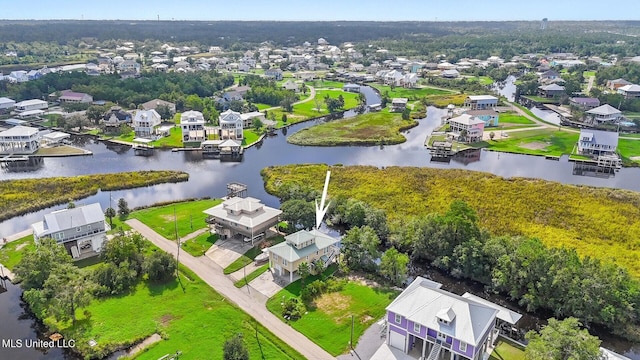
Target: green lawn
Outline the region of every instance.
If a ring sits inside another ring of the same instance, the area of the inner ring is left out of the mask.
[[[511,112],[507,112],[505,113],[501,113],[499,116],[499,123],[520,124],[536,124],[531,120],[530,120],[524,116],[516,114],[517,113]]]
[[[149,144],[159,148],[179,148],[183,147],[182,138],[182,133],[181,128],[176,126],[176,127],[171,128],[169,136],[161,138],[155,141],[150,142]],[[117,141],[118,140],[129,142],[133,142],[135,135],[133,131],[123,134],[116,137]]]
[[[33,235],[30,235],[8,243],[0,248],[0,263],[9,269],[12,269],[22,258],[25,252],[30,249],[35,249],[36,245],[33,239]]]
[[[496,135],[496,140],[486,142],[488,149],[506,152],[537,155],[542,155],[559,156],[572,153],[574,147],[578,140],[579,134],[571,132],[560,131],[553,129],[536,129],[534,130],[522,131],[509,133],[509,137],[505,138],[500,138]]]
[[[348,92],[344,92],[341,90],[318,90],[314,99],[317,99],[320,103],[320,111],[316,110],[316,100],[309,101],[301,104],[295,105],[292,113],[285,112],[281,109],[277,109],[269,111],[269,114],[273,114],[277,123],[276,127],[279,128],[285,125],[300,122],[311,118],[329,114],[324,103],[324,99],[327,95],[333,98],[338,98],[338,96],[342,95],[345,101],[344,109],[350,109],[359,105],[358,94]],[[287,123],[282,122],[282,114],[287,114]]]
[[[259,134],[254,131],[256,130],[250,129],[247,129],[243,130],[243,139],[242,144],[243,146],[247,146],[257,142],[260,136]]]
[[[494,80],[487,76],[470,76],[465,78],[470,81],[474,81],[479,83],[482,85],[489,85],[493,84]]]
[[[625,166],[636,166],[640,165],[640,159],[632,160],[631,157],[640,157],[640,140],[636,140],[620,139],[618,143],[618,151],[622,159]]]
[[[258,111],[261,111],[265,109],[273,107],[273,106],[268,104],[254,103],[254,104],[258,109]]]
[[[539,103],[546,104],[557,104],[559,101],[557,99],[551,98],[547,98],[539,96],[529,95],[525,96],[522,97],[525,98],[526,98]]]
[[[596,71],[584,71],[583,73],[583,77],[586,79],[584,80],[588,80],[588,78],[596,75]]]
[[[167,239],[176,240],[175,232],[174,213],[174,208],[177,216],[177,231],[179,236],[182,237],[197,230],[207,226],[204,220],[207,216],[203,211],[222,202],[220,199],[206,199],[202,200],[190,201],[163,206],[144,209],[131,213],[129,217],[134,218],[139,220]]]
[[[396,87],[392,90],[390,86],[386,85],[374,84],[370,84],[370,86],[375,88],[380,91],[383,95],[388,92],[389,97],[394,98],[407,98],[410,100],[417,100],[425,96],[432,95],[442,95],[454,93],[454,91],[447,90],[428,87],[412,88],[408,88]]]
[[[226,275],[230,274],[241,269],[252,262],[255,258],[257,256],[262,253],[261,249],[259,245],[253,247],[246,252],[223,270],[223,273]],[[284,241],[284,237],[279,235],[266,240],[271,244],[270,246],[277,244]]]
[[[234,286],[240,288],[244,286],[267,271],[269,268],[269,264],[267,263],[258,268],[246,276],[246,277],[239,280],[234,283]]]
[[[314,126],[301,130],[286,139],[289,142],[297,145],[320,146],[355,145],[388,144],[398,144],[407,140],[399,131],[412,127],[417,123],[413,120],[403,120],[400,114],[384,112],[376,112],[356,116],[351,118],[331,121],[326,123]]]
[[[343,82],[334,81],[328,80],[316,80],[312,81],[307,81],[306,84],[318,88],[331,88],[342,89],[345,83]]]
[[[292,327],[306,336],[334,356],[344,353],[348,349],[351,333],[351,316],[354,315],[354,343],[372,323],[379,320],[385,313],[385,308],[398,295],[397,291],[369,287],[355,282],[348,282],[340,292],[325,294],[318,298],[311,304],[307,306],[307,311],[299,320],[289,322]],[[282,303],[285,299],[300,296],[300,281],[298,280],[285,288],[268,300],[267,308],[278,317],[282,317]],[[309,278],[308,283],[313,280]]]
[[[491,354],[488,360],[525,360],[524,350],[519,347],[517,347],[511,343],[500,339],[497,343],[495,348]]]
[[[208,230],[194,238],[183,242],[181,248],[188,253],[196,257],[204,255],[207,250],[218,240],[218,234],[211,234]]]
[[[83,311],[77,311],[78,322],[73,327],[70,323],[52,324],[51,319],[47,319],[47,324],[58,325],[58,329],[67,339],[76,339],[76,346],[83,351],[102,354],[112,351],[116,348],[139,341],[157,332],[164,336],[162,340],[137,356],[138,359],[157,359],[167,354],[174,354],[181,351],[185,359],[222,359],[223,345],[226,339],[239,332],[243,334],[252,359],[303,359],[302,356],[258,323],[258,339],[256,339],[256,321],[222,297],[194,274],[185,269],[181,269],[181,282],[185,289],[175,280],[162,285],[145,282],[140,282],[130,294],[93,301],[86,309],[91,316],[88,320]],[[86,344],[92,338],[98,343],[92,349]]]

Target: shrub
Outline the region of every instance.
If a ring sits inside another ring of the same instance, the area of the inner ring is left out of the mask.
[[[303,303],[297,298],[290,298],[285,300],[283,306],[282,314],[286,319],[295,320],[299,319],[305,313],[306,309]]]
[[[149,280],[158,282],[165,281],[173,277],[176,269],[176,262],[172,256],[162,251],[155,251],[144,260],[144,271],[147,273]]]

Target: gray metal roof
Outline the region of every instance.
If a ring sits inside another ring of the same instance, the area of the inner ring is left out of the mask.
[[[105,217],[99,202],[70,209],[66,209],[55,211],[44,216],[44,230],[48,233],[52,233],[99,222],[105,222]]]
[[[31,136],[36,134],[40,131],[36,128],[25,126],[16,126],[0,133],[0,137],[4,137]]]
[[[597,115],[604,115],[621,114],[621,111],[615,108],[608,104],[604,104],[588,111],[587,112],[587,113]]]
[[[269,252],[281,257],[290,262],[294,262],[303,258],[311,254],[329,247],[341,241],[340,239],[331,237],[315,229],[310,231],[302,230],[285,237],[285,242],[280,243],[268,248]],[[294,243],[300,243],[310,240],[314,240],[311,244],[303,248],[299,249],[292,245]]]
[[[415,322],[475,346],[479,345],[484,334],[493,327],[498,310],[490,307],[434,287],[432,282],[418,276],[386,309],[387,310],[400,315],[411,321]],[[445,316],[453,320],[448,324],[444,324],[438,321],[438,316]]]
[[[463,297],[476,302],[493,308],[498,310],[497,317],[498,318],[510,324],[514,325],[521,319],[522,315],[514,311],[508,309],[492,302],[483,298],[477,296],[467,292],[462,295]]]
[[[611,146],[615,148],[618,144],[618,132],[611,132],[599,130],[589,129],[582,129],[580,133],[579,139],[589,138],[589,142],[596,144],[605,145]]]

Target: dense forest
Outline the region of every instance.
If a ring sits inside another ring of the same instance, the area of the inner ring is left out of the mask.
[[[104,100],[123,105],[138,104],[157,98],[182,104],[188,95],[196,95],[202,98],[211,96],[215,93],[233,84],[234,80],[232,75],[223,75],[213,71],[211,72],[181,74],[177,73],[149,73],[139,79],[121,79],[119,75],[89,76],[84,73],[49,74],[37,80],[22,83],[10,84],[4,81],[0,82],[0,95],[7,96],[18,101],[29,99],[41,99],[52,93],[67,89],[92,94],[95,100]]]

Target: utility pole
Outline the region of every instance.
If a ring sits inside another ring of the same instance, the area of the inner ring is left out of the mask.
[[[177,244],[177,253],[176,260],[177,264],[176,269],[176,275],[178,278],[179,274],[178,276],[179,268],[178,270],[179,264],[180,242],[180,239],[178,235],[177,221],[176,208],[174,204],[174,225],[175,233]]]

